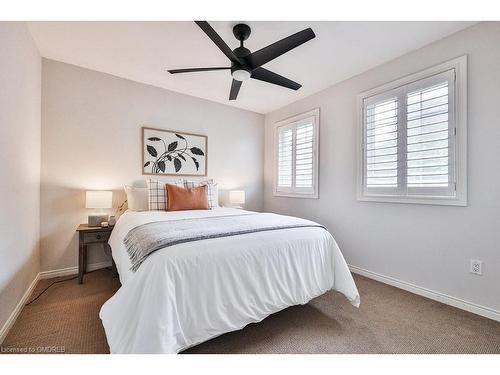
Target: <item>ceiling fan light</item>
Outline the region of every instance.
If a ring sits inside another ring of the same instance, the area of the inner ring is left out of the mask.
[[[232,72],[232,76],[235,80],[240,81],[244,81],[251,77],[251,73],[248,71],[243,69],[239,69]]]

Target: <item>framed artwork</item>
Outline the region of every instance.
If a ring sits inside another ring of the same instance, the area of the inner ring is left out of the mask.
[[[142,127],[142,175],[165,175],[188,176],[207,176],[207,136],[176,131]]]

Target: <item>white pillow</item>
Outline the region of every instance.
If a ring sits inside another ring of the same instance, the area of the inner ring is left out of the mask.
[[[218,185],[211,179],[206,180],[194,181],[184,180],[184,188],[192,188],[200,186],[207,185],[208,187],[208,199],[209,209],[214,209],[219,207],[218,198]]]
[[[127,201],[128,209],[135,211],[148,211],[148,188],[139,188],[125,185],[124,187],[127,197]]]

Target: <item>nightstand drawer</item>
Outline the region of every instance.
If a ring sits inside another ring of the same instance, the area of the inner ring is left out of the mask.
[[[110,236],[110,232],[93,232],[89,233],[84,233],[83,236],[83,242],[84,244],[93,243],[103,243],[107,242]]]

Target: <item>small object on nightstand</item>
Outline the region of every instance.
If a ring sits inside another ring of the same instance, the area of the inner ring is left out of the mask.
[[[112,208],[112,191],[86,191],[86,209],[99,209]],[[108,214],[100,212],[98,213],[90,214],[88,217],[88,226],[100,226],[102,222],[108,221]]]
[[[109,225],[107,221],[103,221],[102,223],[101,221],[101,226],[102,228],[106,228],[110,226]]]
[[[92,215],[88,215],[88,225],[93,227],[96,226],[96,227],[99,226],[108,219],[108,216],[103,214],[90,214]]]
[[[110,226],[114,226],[116,223],[116,217],[114,215],[110,215],[112,216],[109,216],[109,218],[108,222]]]
[[[78,279],[80,284],[83,283],[83,277],[86,271],[87,265],[87,245],[100,243],[109,248],[108,242],[111,232],[113,228],[108,226],[109,227],[104,227],[98,226],[92,227],[87,224],[79,224],[81,225],[76,229],[79,234],[79,251],[78,274]],[[117,271],[115,262],[112,259],[112,265],[113,277],[117,277]]]

